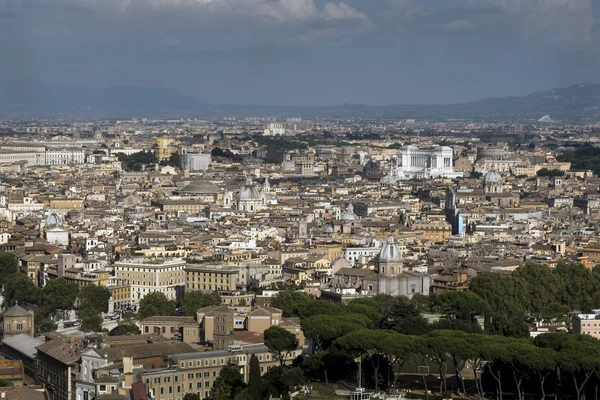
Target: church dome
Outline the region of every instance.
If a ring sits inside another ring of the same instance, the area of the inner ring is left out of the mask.
[[[390,235],[386,244],[382,248],[379,254],[379,261],[402,261],[402,254],[400,248],[395,244],[393,236]]]
[[[46,220],[46,226],[50,227],[52,226],[56,226],[61,224],[61,219],[59,215],[55,212],[50,212]]]
[[[239,193],[238,200],[241,201],[261,201],[262,199],[261,193],[257,190],[250,178],[248,178],[247,182]]]
[[[372,170],[379,170],[379,166],[372,160],[371,160],[365,164],[363,168],[363,172],[366,172]]]
[[[255,187],[251,186],[250,187],[246,186],[240,191],[239,196],[239,200],[246,201],[257,200],[261,200],[261,196],[259,192]]]
[[[502,179],[501,174],[493,170],[491,171],[490,171],[485,175],[484,179],[486,183],[497,183],[501,182]]]
[[[346,221],[350,221],[359,220],[360,218],[354,213],[354,209],[352,204],[349,204],[346,211],[342,216],[342,220]]]

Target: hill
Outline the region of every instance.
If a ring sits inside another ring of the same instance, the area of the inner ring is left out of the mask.
[[[525,96],[487,98],[467,103],[451,104],[372,106],[361,104],[346,104],[335,106],[303,106],[295,107],[235,105],[212,105],[173,89],[140,88],[136,87],[112,87],[101,89],[46,84],[32,79],[0,79],[0,114],[25,113],[29,115],[61,113],[68,113],[112,117],[138,116],[142,113],[147,116],[255,116],[266,115],[316,117],[358,117],[374,119],[417,119],[435,121],[462,120],[475,121],[498,121],[534,123],[547,114],[552,120],[560,122],[600,122],[600,84],[584,83],[568,87],[536,92]]]
[[[19,111],[28,110],[43,112],[64,112],[99,111],[108,112],[116,110],[144,111],[154,113],[175,110],[197,110],[207,104],[177,90],[167,89],[128,87],[112,87],[100,89],[93,89],[75,86],[64,86],[47,84],[31,79],[0,79],[0,108],[7,110]]]

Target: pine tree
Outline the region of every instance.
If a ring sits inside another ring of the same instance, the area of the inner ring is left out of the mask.
[[[249,376],[247,392],[250,400],[262,400],[261,377],[259,360],[254,353],[250,359],[249,370]]]

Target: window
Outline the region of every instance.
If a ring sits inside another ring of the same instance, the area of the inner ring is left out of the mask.
[[[106,391],[106,385],[100,385],[99,387],[99,391],[104,392]]]
[[[17,322],[17,331],[22,331],[23,329],[23,322],[19,322],[21,321]]]

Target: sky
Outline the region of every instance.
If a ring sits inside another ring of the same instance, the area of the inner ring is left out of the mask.
[[[378,105],[464,102],[492,96],[523,95],[536,91],[588,81],[600,81],[600,0],[181,0],[0,0],[0,77],[33,78],[49,83],[92,87],[127,86],[175,88],[204,101],[216,104],[289,105],[324,105],[355,103]]]

